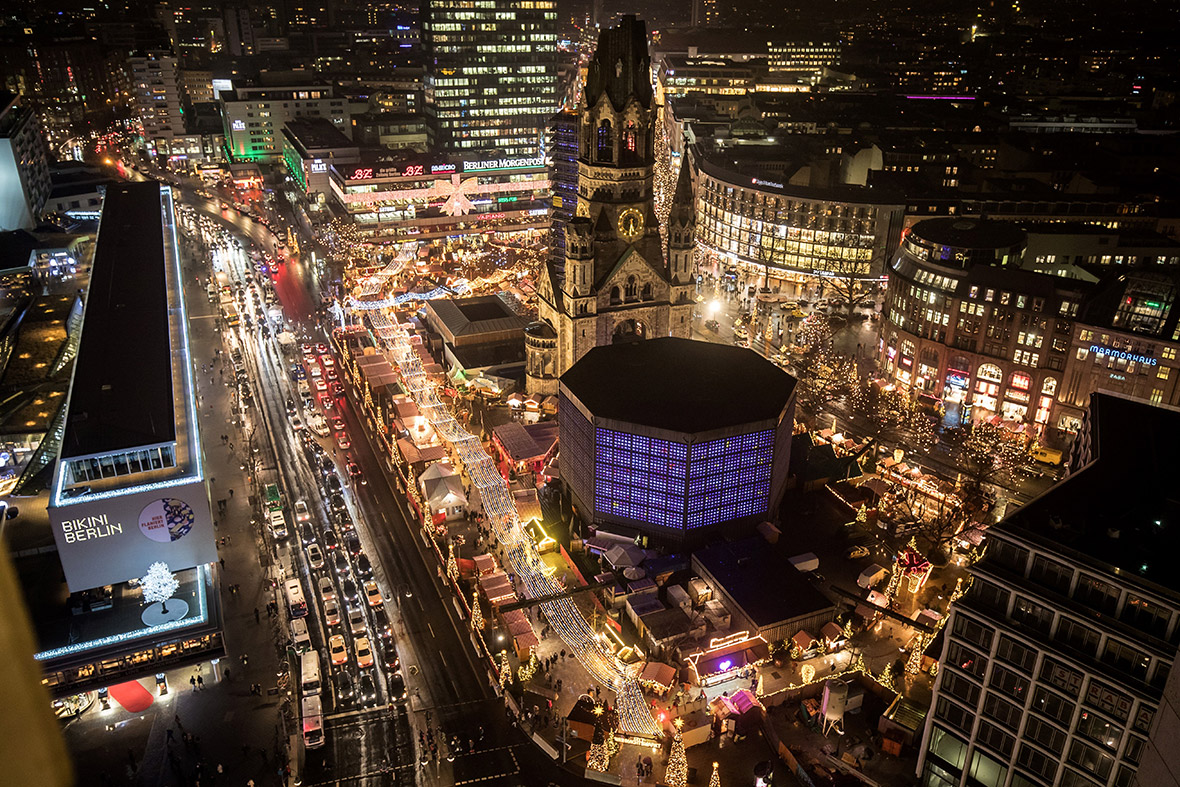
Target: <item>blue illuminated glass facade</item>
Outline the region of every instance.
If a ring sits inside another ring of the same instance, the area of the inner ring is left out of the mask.
[[[775,431],[770,429],[691,445],[691,452],[686,521],[689,530],[766,511],[768,506],[773,459]]]
[[[594,505],[597,515],[618,517],[678,530],[689,530],[765,512],[768,508],[773,460],[775,431],[770,429],[690,445],[601,428],[596,428],[596,440]]]

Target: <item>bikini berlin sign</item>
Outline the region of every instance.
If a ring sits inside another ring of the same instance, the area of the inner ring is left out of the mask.
[[[183,485],[129,492],[123,495],[49,509],[52,528],[70,592],[120,583],[142,575],[152,562],[165,561],[174,572],[217,560],[212,518],[204,482],[197,480]]]

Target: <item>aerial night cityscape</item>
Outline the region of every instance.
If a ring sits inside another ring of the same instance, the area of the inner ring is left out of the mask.
[[[1180,6],[1158,0],[926,0],[323,0],[8,0],[0,9],[0,786],[10,787],[565,787],[1180,787],[1180,425]]]

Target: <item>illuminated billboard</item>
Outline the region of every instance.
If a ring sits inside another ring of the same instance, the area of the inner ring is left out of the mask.
[[[152,562],[164,561],[173,572],[218,560],[213,525],[204,481],[195,480],[174,486],[150,486],[124,494],[49,508],[52,529],[69,589],[73,592],[123,582],[143,575]]]

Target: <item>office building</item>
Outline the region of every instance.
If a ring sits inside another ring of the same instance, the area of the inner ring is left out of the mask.
[[[351,134],[349,102],[328,85],[290,84],[283,85],[234,86],[220,92],[220,97],[227,153],[232,161],[278,162],[281,158],[283,147],[282,127],[291,119],[324,117],[346,135]]]
[[[20,98],[15,94],[0,90],[0,231],[31,229],[37,224],[51,189],[51,184],[46,153],[37,118],[31,110],[20,103]]]
[[[550,246],[550,259],[560,268],[564,267],[565,249],[565,227],[573,217],[577,206],[578,162],[578,138],[579,118],[576,112],[568,110],[557,113],[551,118],[548,125],[548,141],[547,160],[552,192],[552,236]]]
[[[423,28],[426,40],[427,62],[426,106],[443,150],[473,156],[497,150],[510,157],[530,157],[542,155],[545,123],[557,108],[556,0],[490,0],[476,4],[466,0],[433,0],[428,7]]]
[[[144,131],[144,138],[150,154],[155,155],[158,148],[168,148],[173,137],[184,136],[185,125],[181,107],[181,95],[177,58],[169,52],[152,51],[134,55],[129,58],[136,109]]]
[[[654,128],[656,121],[645,24],[629,14],[617,26],[603,31],[589,68],[579,128],[577,215],[566,224],[565,266],[545,265],[538,290],[538,322],[526,332],[528,391],[536,395],[555,395],[558,378],[591,348],[620,341],[690,335],[693,300],[693,196],[687,168],[681,168],[669,220],[666,252],[654,206]]]
[[[561,377],[559,393],[561,471],[579,513],[588,523],[607,524],[675,543],[696,542],[716,533],[729,533],[776,517],[785,486],[793,423],[795,379],[749,349],[672,337],[594,347]]]
[[[1180,431],[1180,411],[1106,394],[1094,394],[1073,454],[1074,473],[988,531],[987,552],[972,568],[970,591],[951,607],[932,708],[920,748],[918,770],[925,787],[976,785],[982,787],[1133,786],[1151,734],[1175,727],[1154,725],[1180,642],[1180,584],[1173,559],[1180,548],[1180,511],[1171,492],[1179,466],[1171,437]],[[1175,737],[1154,742],[1156,775],[1175,767]],[[1161,785],[1169,782],[1140,779],[1139,785]]]
[[[329,169],[333,164],[345,168],[350,164],[357,164],[360,159],[359,149],[338,128],[324,117],[289,120],[282,129],[283,143],[283,156],[287,171],[303,192],[315,202],[322,203],[329,192]]]
[[[213,566],[217,555],[204,470],[171,189],[150,181],[109,188],[105,198],[49,504],[49,525],[55,550],[13,548],[25,593],[37,629],[40,664],[55,696],[95,689],[225,655]],[[165,616],[156,615],[133,582],[158,560],[166,563],[181,585]]]

